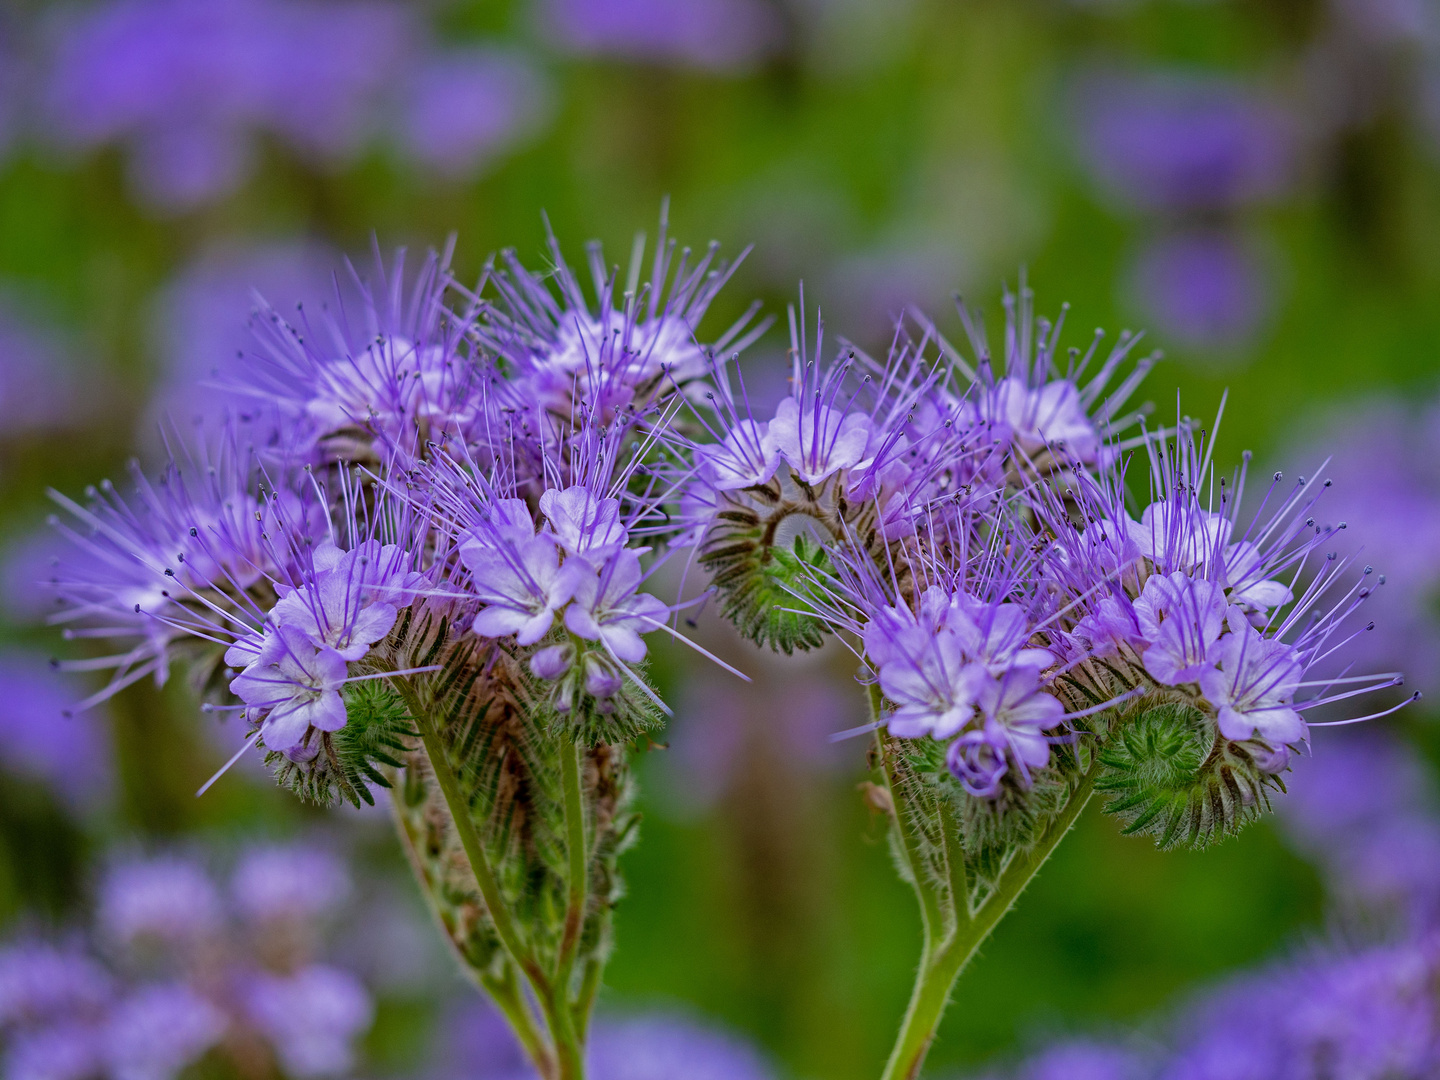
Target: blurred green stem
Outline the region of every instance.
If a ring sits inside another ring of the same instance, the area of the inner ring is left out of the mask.
[[[1031,849],[1015,853],[982,903],[972,911],[958,828],[951,808],[941,799],[938,816],[946,868],[944,884],[936,881],[923,861],[920,842],[899,777],[888,737],[881,731],[877,739],[883,774],[893,807],[892,819],[921,907],[923,939],[921,959],[908,1008],[881,1080],[914,1080],[918,1077],[954,986],[965,966],[1073,825],[1091,797],[1098,766],[1094,759],[1075,787],[1061,812],[1050,821]],[[872,686],[870,696],[875,718],[881,717],[879,686]]]

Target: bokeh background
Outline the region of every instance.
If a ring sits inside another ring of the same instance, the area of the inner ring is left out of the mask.
[[[1369,654],[1431,688],[1440,655],[1440,413],[1431,407],[1440,373],[1440,8],[1431,0],[103,0],[69,5],[10,0],[0,14],[0,513],[4,618],[0,661],[0,915],[6,939],[88,927],[107,865],[174,850],[223,866],[256,837],[317,843],[347,859],[357,888],[330,930],[334,953],[363,979],[375,1006],[350,1072],[484,1080],[483,1059],[446,1063],[436,1046],[468,993],[430,939],[382,813],[310,811],[244,768],[197,801],[193,792],[237,744],[179,688],[138,684],[106,706],[65,719],[61,711],[96,688],[46,663],[64,645],[44,622],[50,486],[79,498],[88,484],[158,461],[158,424],[224,406],[198,383],[244,344],[254,288],[279,307],[324,296],[339,258],[456,243],[454,266],[471,279],[496,248],[543,262],[547,220],[572,260],[595,238],[622,264],[638,231],[654,236],[664,198],[681,243],[753,249],[710,318],[716,330],[756,298],[781,315],[799,287],[839,333],[882,349],[896,314],[914,302],[954,333],[956,291],[1000,325],[1000,288],[1026,274],[1046,314],[1071,303],[1069,343],[1085,345],[1093,327],[1144,329],[1167,358],[1141,390],[1160,417],[1214,414],[1227,387],[1222,465],[1252,448],[1264,470],[1334,459],[1335,505],[1389,579]],[[630,888],[602,1003],[611,1016],[676,1010],[754,1044],[777,1075],[845,1080],[876,1075],[904,1005],[918,945],[918,920],[859,790],[863,747],[826,738],[854,723],[861,700],[842,655],[774,659],[739,645],[702,617],[699,636],[757,678],[748,688],[663,650],[657,673],[677,711],[666,747],[645,756],[643,843],[625,859]],[[1013,1059],[1056,1035],[1145,1030],[1199,987],[1324,934],[1336,898],[1322,838],[1267,824],[1204,853],[1156,853],[1092,809],[965,976],[930,1060],[935,1076]],[[1423,707],[1384,724],[1424,761],[1440,746]],[[757,380],[775,378],[784,345],[773,331],[745,361]],[[1434,823],[1402,860],[1440,866]]]

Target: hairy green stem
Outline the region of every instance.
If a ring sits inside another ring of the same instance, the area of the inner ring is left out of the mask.
[[[568,859],[568,900],[553,989],[552,1011],[555,1015],[552,1024],[563,1078],[579,1078],[583,1073],[583,1042],[584,1020],[571,996],[572,976],[583,929],[588,893],[589,855],[586,837],[586,823],[580,772],[581,747],[577,743],[560,751],[564,816],[567,833]]]
[[[542,1077],[549,1079],[557,1076],[558,1062],[546,1034],[541,1031],[521,989],[514,965],[507,960],[503,965],[503,975],[499,977],[485,973],[478,974],[480,983],[506,1018],[522,1047],[536,1067]]]
[[[570,978],[582,932],[588,891],[589,855],[587,846],[585,812],[581,787],[580,766],[581,747],[577,744],[561,751],[561,762],[564,818],[567,832],[568,860],[568,901],[560,949],[556,983],[568,995]]]
[[[883,782],[890,792],[893,811],[893,823],[904,856],[907,869],[921,909],[925,952],[929,951],[934,940],[945,932],[941,900],[926,869],[920,839],[916,834],[903,800],[895,761],[887,739],[883,733],[877,732],[877,744]],[[873,715],[879,719],[881,706],[881,692],[877,682],[869,687]]]
[[[589,1021],[600,984],[603,966],[597,957],[589,957],[586,962],[574,1010],[577,1030],[582,1043],[587,1036]]]
[[[966,898],[957,898],[954,927],[944,940],[937,942],[927,933],[912,997],[881,1080],[916,1080],[955,983],[963,969],[1073,825],[1091,797],[1099,765],[1093,758],[1089,768],[1081,777],[1061,813],[1051,820],[1032,848],[1015,856],[1002,872],[998,882],[971,917]],[[896,792],[892,789],[898,823],[902,811]],[[947,835],[947,856],[952,846]],[[945,821],[947,833],[952,823]]]
[[[549,980],[524,944],[514,924],[512,916],[501,895],[499,885],[485,853],[482,841],[440,735],[431,718],[411,686],[398,678],[394,683],[418,728],[431,768],[446,804],[498,938],[512,961],[523,971],[543,1001],[549,996]]]

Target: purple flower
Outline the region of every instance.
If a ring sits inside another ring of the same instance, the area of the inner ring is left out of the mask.
[[[285,593],[270,612],[269,619],[278,627],[288,627],[301,631],[317,646],[332,648],[346,661],[362,660],[372,645],[387,636],[398,615],[398,609],[409,606],[426,578],[413,570],[414,558],[397,544],[383,544],[373,537],[344,552],[328,541],[313,550],[312,569],[300,587]]]
[[[258,464],[243,442],[243,428],[230,427],[219,450],[181,457],[154,483],[134,467],[135,495],[125,500],[108,480],[88,493],[92,502],[86,507],[56,492],[51,495],[82,528],[53,522],[72,545],[53,572],[54,587],[62,606],[50,621],[74,626],[66,636],[121,641],[120,650],[105,657],[62,663],[61,667],[78,670],[113,669],[108,687],[75,706],[76,712],[95,705],[148,674],[163,685],[176,644],[193,633],[209,639],[234,634],[237,620],[261,621],[256,597],[268,600],[274,582],[288,575],[291,545],[303,547],[314,524],[314,502],[281,489],[262,502],[256,496]]]
[[[623,663],[637,663],[645,658],[646,647],[639,634],[654,630],[665,621],[670,612],[669,607],[653,596],[637,591],[644,579],[638,557],[634,551],[624,550],[618,552],[594,574],[580,577],[576,582],[572,600],[565,610],[565,627],[582,639],[601,642],[608,653]]]
[[[252,649],[247,641],[232,647],[226,656],[227,663],[245,662],[245,669],[229,683],[231,692],[245,702],[260,723],[260,733],[268,749],[283,752],[304,746],[311,728],[329,733],[344,727],[348,716],[340,692],[348,678],[345,658],[333,648],[317,645],[302,629],[281,624]]]
[[[1059,448],[1075,460],[1091,464],[1095,461],[1101,445],[1101,437],[1090,417],[1078,386],[1067,380],[1054,380],[1031,387],[1021,378],[1009,377],[999,381],[989,392],[980,396],[979,410],[983,421],[1007,427],[1015,446],[1026,454],[1033,456],[1052,448]]]
[[[918,615],[903,606],[882,606],[863,631],[866,654],[877,667],[878,680],[887,697],[898,706],[886,724],[891,732],[902,737],[952,737],[972,720],[976,697],[988,679],[984,665],[967,656],[959,636],[947,622],[956,607],[942,589],[933,586],[921,596]]]
[[[0,948],[0,1030],[21,1026],[33,1026],[68,1017],[96,1015],[108,1005],[114,991],[113,981],[104,968],[80,951],[22,939]]]
[[[503,263],[486,282],[496,299],[482,314],[481,338],[513,375],[495,387],[503,409],[491,432],[492,452],[525,471],[525,478],[544,475],[545,451],[576,426],[576,421],[629,428],[655,421],[657,406],[709,373],[712,355],[739,352],[758,336],[769,323],[753,326],[754,307],[716,340],[703,346],[697,336],[703,316],[738,264],[717,260],[718,244],[693,261],[688,248],[677,257],[663,213],[649,283],[641,286],[643,241],[634,251],[626,280],[605,270],[599,246],[591,246],[590,268],[594,300],[590,299],[552,236],[548,251],[556,271],[542,276],[527,269],[511,251],[502,253]]]
[[[1274,306],[1274,286],[1263,260],[1244,237],[1222,232],[1182,232],[1161,236],[1139,251],[1130,269],[1128,290],[1139,312],[1163,339],[1195,352],[1240,349],[1252,344],[1262,329]]]
[[[78,695],[68,679],[54,671],[43,658],[18,652],[0,653],[0,696],[7,704],[0,716],[0,757],[7,769],[41,778],[73,806],[93,805],[107,794],[112,782],[108,732],[101,716],[73,715],[70,711]]]
[[[153,859],[118,863],[106,874],[99,891],[96,920],[100,933],[108,940],[124,947],[154,942],[169,946],[189,946],[220,931],[224,921],[223,902],[209,875],[196,861],[174,856],[162,856]]]
[[[951,742],[946,753],[947,766],[968,793],[978,798],[993,798],[1001,794],[1001,781],[1009,771],[1009,763],[1002,731],[997,733],[1001,738],[992,738],[988,730],[970,730],[964,732]],[[893,722],[889,727],[894,732]]]
[[[252,1022],[273,1045],[285,1073],[300,1080],[338,1075],[353,1068],[355,1057],[354,1040],[370,1027],[375,1009],[368,992],[349,971],[317,964],[306,967],[289,976],[258,972],[248,980],[244,993],[245,1008]]]
[[[1049,762],[1050,746],[1042,732],[1058,727],[1065,719],[1066,707],[1042,686],[1039,674],[1032,668],[1018,666],[982,684],[976,703],[977,710],[983,719],[983,733],[993,747],[1011,756],[1021,770],[1042,768]]]
[[[460,555],[471,575],[475,597],[484,605],[475,618],[474,631],[484,637],[500,637],[515,634],[519,645],[532,645],[541,640],[553,625],[555,612],[563,607],[573,594],[577,573],[584,573],[579,563],[568,562],[562,571],[558,547],[552,535],[533,533],[534,526],[522,500],[504,500],[515,519],[522,515],[531,533],[516,543],[498,528],[477,527],[460,545]]]
[[[753,1047],[733,1035],[703,1026],[687,1018],[662,1014],[597,1022],[590,1044],[590,1074],[597,1080],[672,1080],[682,1076],[687,1080],[771,1080],[774,1074]]]
[[[1226,739],[1245,740],[1257,735],[1273,746],[1301,742],[1308,732],[1304,721],[1291,705],[1302,671],[1295,649],[1283,642],[1266,638],[1256,631],[1235,608],[1226,619],[1231,631],[1213,652],[1217,667],[1199,674],[1200,687],[1209,701],[1217,708],[1219,729]]]
[[[388,268],[377,251],[371,275],[365,278],[354,266],[347,266],[346,281],[332,288],[332,303],[316,311],[301,308],[291,321],[272,307],[262,306],[253,321],[254,338],[241,363],[230,365],[223,389],[279,416],[278,449],[290,468],[307,463],[408,461],[427,454],[428,443],[474,435],[485,419],[484,368],[471,342],[475,313],[472,303],[457,313],[443,303],[451,286],[447,257],[431,252],[415,274],[407,274],[403,249]]]
[[[1221,633],[1226,613],[1224,590],[1214,582],[1194,579],[1178,571],[1167,576],[1150,577],[1134,605],[1143,644],[1143,660],[1147,671],[1158,681],[1167,685],[1196,682],[1216,661],[1211,652]]]
[[[857,412],[845,414],[825,403],[823,395],[813,402],[802,402],[793,397],[782,398],[766,433],[776,451],[797,477],[809,484],[819,484],[837,472],[851,468],[866,458],[871,438],[871,424],[868,416]]]
[[[1083,616],[1060,636],[1075,659],[1091,648],[1108,661],[1092,692],[1110,692],[1116,679],[1139,692],[1149,683],[1176,689],[1212,720],[1220,737],[1252,743],[1246,751],[1264,771],[1281,771],[1288,764],[1288,745],[1308,739],[1307,711],[1401,684],[1397,674],[1345,675],[1333,683],[1304,677],[1313,667],[1318,675],[1341,655],[1348,670],[1353,658],[1344,652],[1361,627],[1351,627],[1358,610],[1372,593],[1371,567],[1349,576],[1350,562],[1331,549],[1345,525],[1326,527],[1316,520],[1318,500],[1332,484],[1308,484],[1302,476],[1286,495],[1278,472],[1249,523],[1240,521],[1246,467],[1232,479],[1211,478],[1209,449],[1187,421],[1164,439],[1147,440],[1153,500],[1136,523],[1124,509],[1123,478],[1117,468],[1094,479],[1079,474],[1067,493],[1084,505],[1082,536],[1075,536],[1059,503],[1044,499],[1035,507],[1056,533],[1059,557],[1044,568],[1069,595],[1093,595]],[[1128,538],[1118,561],[1111,539],[1124,532]],[[1294,695],[1306,686],[1319,689],[1297,702]],[[1298,581],[1305,587],[1297,597],[1290,587]]]
[[[718,71],[749,68],[775,45],[779,28],[773,12],[755,0],[588,0],[545,0],[542,19],[551,36],[564,47],[580,54],[617,56],[632,59],[683,64]]]
[[[64,1020],[53,1025],[21,1032],[8,1046],[4,1055],[3,1071],[8,1080],[89,1080],[103,1070],[105,1064],[101,1034],[94,1025],[83,1021]]]
[[[237,909],[246,919],[259,923],[311,920],[330,914],[345,900],[351,889],[350,878],[342,861],[321,847],[306,842],[284,845],[267,845],[253,848],[242,854],[230,882],[230,891]]]
[[[607,449],[596,452],[602,464],[584,483],[543,489],[538,496],[538,522],[525,500],[466,467],[451,463],[433,471],[440,502],[451,507],[459,557],[467,572],[456,582],[462,596],[482,604],[472,626],[481,637],[511,637],[520,647],[542,646],[528,658],[531,672],[554,683],[556,709],[569,712],[581,695],[596,699],[602,712],[610,710],[627,677],[638,678],[628,666],[643,661],[648,651],[641,635],[663,627],[671,608],[640,589],[646,578],[640,562],[641,549],[628,548],[631,530],[653,513],[656,505],[643,497],[624,507],[619,499],[599,493],[610,489],[612,465]]]
[[[0,295],[0,356],[5,357],[0,369],[0,431],[9,437],[27,435],[37,431],[69,425],[85,412],[89,401],[88,386],[76,379],[70,359],[53,333],[22,315],[20,306],[12,297]],[[0,95],[4,90],[4,56],[0,53]]]
[[[617,499],[600,497],[583,485],[573,485],[563,490],[548,489],[540,496],[539,507],[546,520],[548,531],[567,555],[584,557],[592,561],[604,560],[619,552],[629,539],[620,519],[620,505]]]
[[[1141,74],[1104,73],[1088,77],[1079,87],[1078,139],[1081,158],[1101,186],[1118,199],[1146,210],[1180,210],[1241,205],[1279,194],[1290,178],[1295,139],[1290,119],[1275,101],[1248,87],[1217,78],[1160,72]]]
[[[301,151],[337,160],[350,156],[363,136],[368,112],[406,50],[411,27],[402,7],[376,2],[278,2],[274,0],[111,0],[80,13],[70,13],[53,24],[54,54],[46,94],[48,113],[63,138],[84,147],[119,141],[129,144],[132,182],[147,200],[164,207],[187,208],[229,193],[250,173],[254,132],[277,133]]]
[[[223,1013],[188,985],[179,983],[144,987],[118,1003],[110,1014],[103,1035],[104,1055],[114,1080],[171,1080],[218,1042],[226,1030],[227,1022]]]
[[[536,132],[548,119],[550,90],[543,73],[522,55],[481,49],[446,51],[429,56],[411,72],[395,134],[407,154],[417,162],[450,176],[463,177],[476,174]]]
[[[897,706],[884,717],[887,730],[902,738],[932,737],[951,741],[946,762],[972,796],[990,798],[1000,793],[1000,781],[1014,766],[1021,783],[1029,784],[1031,772],[1049,764],[1050,741],[1043,732],[1059,727],[1066,720],[1066,708],[1042,681],[1041,671],[1054,666],[1055,656],[1046,649],[1029,647],[1037,631],[1022,606],[1014,603],[986,603],[962,592],[933,585],[917,597],[917,612],[899,604],[876,607],[861,631],[868,663],[874,668],[886,699]]]
[[[1187,1019],[1189,1030],[1178,1049],[1160,1072],[1162,1080],[1269,1080],[1278,1077],[1428,1077],[1440,1063],[1440,1040],[1430,987],[1435,975],[1435,941],[1423,939],[1352,953],[1322,953],[1238,981],[1216,993]]]

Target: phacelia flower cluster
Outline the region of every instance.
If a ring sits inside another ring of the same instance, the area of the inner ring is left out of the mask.
[[[1345,524],[1320,520],[1325,483],[1275,481],[1253,507],[1245,498],[1246,466],[1231,478],[1218,475],[1211,442],[1188,418],[1158,432],[1120,410],[1154,358],[1123,370],[1137,338],[1125,334],[1089,381],[1083,381],[1100,340],[1060,361],[1060,325],[1034,319],[1026,293],[1007,300],[1004,366],[997,372],[981,328],[967,313],[973,361],[922,323],[918,341],[899,328],[888,361],[878,364],[843,342],[836,359],[802,350],[803,324],[793,338],[791,390],[768,420],[756,420],[743,393],[717,378],[712,440],[696,445],[686,501],[702,560],[714,572],[726,610],[753,639],[785,649],[818,644],[827,630],[842,630],[875,687],[877,725],[901,741],[941,743],[945,765],[969,796],[991,800],[1021,796],[1040,778],[1104,757],[1099,784],[1115,793],[1112,806],[1169,843],[1177,831],[1200,840],[1254,811],[1295,748],[1307,744],[1311,711],[1400,684],[1399,675],[1336,673],[1351,639],[1367,630],[1357,611],[1383,578],[1337,553],[1334,540]],[[1151,735],[1167,745],[1189,788],[1133,791]],[[1147,467],[1149,498],[1131,499],[1136,462]]]
[[[717,349],[733,352],[754,336],[753,311],[711,345],[696,338],[698,322],[730,271],[711,251],[696,261],[666,238],[663,223],[651,281],[639,288],[640,250],[624,282],[591,251],[594,301],[564,264],[550,282],[528,272],[512,254],[472,290],[454,281],[446,255],[433,254],[407,274],[403,257],[336,283],[335,301],[286,316],[264,306],[254,316],[255,343],[219,377],[242,411],[188,439],[171,438],[172,461],[155,481],[135,466],[133,496],[104,483],[83,504],[56,494],[70,520],[56,522],[74,546],[52,574],[67,637],[114,642],[113,649],[64,663],[78,670],[112,669],[111,681],[76,708],[88,708],[142,677],[164,683],[173,661],[182,660],[210,710],[237,714],[274,766],[320,793],[360,799],[407,738],[403,713],[374,709],[386,686],[409,679],[416,693],[453,690],[462,651],[479,673],[496,671],[496,649],[511,655],[560,715],[615,717],[615,734],[649,722],[659,699],[644,679],[645,636],[666,626],[672,610],[643,587],[667,541],[677,534],[674,481],[660,465],[687,394],[714,369]],[[348,727],[358,708],[388,732]]]

